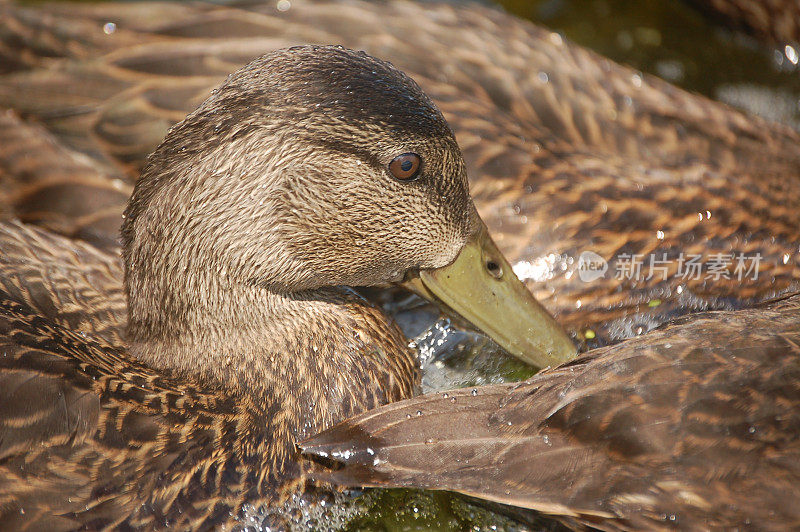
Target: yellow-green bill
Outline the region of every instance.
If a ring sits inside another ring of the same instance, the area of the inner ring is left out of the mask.
[[[522,360],[539,368],[558,365],[574,357],[577,350],[563,329],[534,297],[518,278],[491,238],[484,223],[478,219],[479,226],[455,260],[447,266],[435,269],[421,270],[419,274],[406,279],[402,284],[422,297],[452,310],[490,337],[508,352]]]

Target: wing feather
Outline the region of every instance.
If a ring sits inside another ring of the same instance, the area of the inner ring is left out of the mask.
[[[756,310],[699,314],[630,341],[587,353],[568,365],[540,373],[524,383],[451,391],[389,405],[345,422],[301,444],[304,452],[344,464],[319,476],[345,485],[398,486],[451,490],[492,501],[579,520],[592,526],[609,529],[738,527],[750,525],[772,530],[800,527],[800,509],[793,502],[800,493],[800,311],[800,295]]]

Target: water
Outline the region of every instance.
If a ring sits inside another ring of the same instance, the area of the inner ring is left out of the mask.
[[[616,61],[657,76],[679,86],[775,121],[781,121],[800,129],[800,50],[788,43],[777,46],[764,45],[740,32],[731,31],[713,24],[696,10],[678,0],[497,0],[507,11],[562,33],[569,39]]]
[[[533,375],[534,370],[506,353],[491,340],[480,334],[456,328],[448,318],[437,321],[421,335],[412,342],[419,351],[422,371],[422,392],[427,393],[444,390],[472,387],[523,380]]]

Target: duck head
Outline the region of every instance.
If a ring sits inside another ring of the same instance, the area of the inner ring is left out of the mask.
[[[281,306],[316,300],[337,287],[400,283],[462,315],[514,354],[540,367],[560,362],[574,354],[572,343],[518,280],[491,241],[469,195],[465,165],[455,138],[439,110],[413,81],[390,64],[345,48],[315,46],[280,50],[256,60],[230,76],[197,110],[173,127],[147,163],[126,210],[122,232],[129,311],[129,338],[133,352],[160,351],[168,343],[190,346],[212,332],[252,326],[254,322],[297,320],[281,315]]]

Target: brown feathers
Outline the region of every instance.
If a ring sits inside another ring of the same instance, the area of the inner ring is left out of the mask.
[[[202,4],[49,5],[41,8],[4,5],[0,43],[26,59],[24,67],[0,78],[0,104],[44,125],[62,143],[87,155],[113,177],[124,171],[132,182],[168,129],[199,104],[228,73],[269,50],[305,43],[338,43],[382,57],[413,77],[443,112],[461,145],[475,202],[499,246],[541,301],[571,329],[592,328],[599,344],[623,338],[689,311],[747,306],[797,288],[800,275],[798,257],[800,137],[796,131],[749,116],[614,63],[563,40],[560,36],[485,6],[324,0],[295,0],[287,12],[278,12],[272,3],[253,3],[236,7]],[[660,259],[665,252],[671,264],[666,281],[659,275],[634,281],[617,277],[613,260],[606,278],[583,283],[569,261],[588,249],[609,260],[624,254]],[[716,253],[762,254],[762,276],[744,281],[683,278],[676,273],[679,255],[701,254],[705,263]],[[117,25],[106,35],[107,21]]]
[[[125,302],[119,281],[121,270],[118,259],[85,244],[19,224],[0,224],[0,525],[12,529],[53,527],[57,530],[127,525],[153,527],[204,528],[236,517],[243,503],[278,501],[303,480],[292,443],[315,432],[320,422],[323,426],[386,402],[410,397],[415,376],[404,340],[380,313],[354,295],[339,308],[328,307],[325,321],[285,326],[285,357],[273,354],[273,365],[254,390],[229,390],[210,380],[198,378],[201,362],[198,354],[193,375],[178,375],[143,365],[125,352],[122,327],[125,321]]]
[[[800,488],[800,295],[756,310],[698,314],[614,346],[592,351],[564,366],[543,372],[523,383],[451,391],[392,404],[352,419],[302,444],[303,451],[346,464],[323,477],[347,485],[400,486],[448,490],[553,515],[566,521],[611,530],[666,528],[694,529],[752,527],[764,530],[788,530],[800,526],[800,508],[795,504]]]
[[[122,284],[122,264],[117,256],[80,241],[71,240],[29,225],[14,222],[0,224],[0,288],[10,299],[26,305],[39,316],[72,331],[103,340],[116,347],[124,346],[124,329],[127,318],[126,302]]]
[[[388,317],[345,285],[370,285],[402,280],[409,271],[448,265],[462,249],[474,221],[461,154],[443,117],[414,82],[385,62],[339,47],[305,47],[274,52],[233,74],[205,104],[170,131],[145,168],[126,210],[122,235],[127,305],[127,331],[119,286],[120,265],[116,257],[87,245],[16,223],[0,224],[0,382],[4,384],[0,414],[0,523],[9,526],[107,527],[111,526],[205,528],[235,520],[245,503],[276,503],[304,484],[304,473],[294,443],[332,424],[385,403],[411,397],[419,379],[405,337]],[[385,166],[398,154],[413,150],[426,159],[419,179],[407,185],[390,176]],[[324,69],[338,69],[327,94]],[[306,92],[304,79],[314,83],[317,93]]]
[[[291,0],[291,9],[279,13],[271,2],[229,5],[155,3],[22,6],[0,1],[0,105],[20,113],[0,115],[0,216],[36,223],[75,241],[14,222],[0,225],[0,525],[58,529],[120,525],[198,527],[225,521],[247,500],[272,500],[302,477],[290,443],[345,416],[410,395],[416,379],[401,335],[379,312],[347,290],[325,289],[318,306],[299,296],[271,295],[268,302],[291,307],[291,315],[238,335],[221,312],[203,326],[204,347],[139,354],[160,371],[125,352],[126,307],[116,241],[125,198],[169,128],[183,119],[231,72],[267,52],[293,45],[336,42],[380,56],[412,76],[446,117],[464,153],[463,163],[444,134],[429,147],[452,172],[450,185],[457,186],[465,170],[477,205],[501,248],[540,298],[571,328],[593,327],[600,345],[697,309],[743,307],[796,290],[800,279],[800,153],[798,132],[746,115],[606,60],[548,31],[484,6],[435,3]],[[793,299],[783,308],[702,317],[591,355],[568,367],[549,371],[517,389],[509,386],[462,392],[378,415],[363,427],[370,432],[397,412],[395,439],[406,438],[414,454],[387,445],[388,460],[420,457],[403,476],[370,455],[386,443],[348,432],[362,451],[341,475],[360,482],[407,482],[458,490],[611,527],[670,525],[745,525],[744,512],[783,512],[781,525],[798,519],[776,494],[796,489],[796,447],[780,438],[795,420]],[[315,179],[322,184],[361,161],[384,164],[409,150],[388,130],[377,145],[352,143],[335,118],[362,119],[383,108],[420,109],[441,130],[429,103],[410,82],[393,93],[399,99],[362,109],[338,71],[336,81],[353,106],[332,102],[326,127],[286,135],[277,164],[311,151],[325,168]],[[358,201],[331,201],[287,172],[276,197],[288,209],[313,205],[314,224],[282,223],[310,232],[281,244],[303,263],[303,245],[323,236],[332,250],[363,247],[376,220],[375,211],[350,210],[356,231],[332,232],[329,218]],[[207,272],[235,265],[215,258],[238,244],[252,273],[247,291],[279,282],[241,224],[211,246],[173,233],[157,251],[194,247]],[[588,249],[609,260],[621,254],[666,255],[673,264],[668,276],[631,281],[610,275],[589,284],[580,280],[573,259]],[[683,279],[675,271],[680,254],[761,253],[763,270],[757,279]],[[220,125],[234,142],[264,133],[263,112],[281,93],[271,90]],[[438,235],[407,243],[396,256],[379,243],[370,248],[381,267],[395,259],[408,265],[411,246],[459,241],[459,219]],[[162,284],[209,296],[212,284],[182,277],[183,263],[161,262]],[[159,233],[174,214],[190,230],[198,212],[164,203],[145,228]],[[176,140],[155,157],[155,173],[173,171],[156,164],[205,146]],[[687,460],[655,470],[662,485],[649,484],[650,467],[625,470],[627,456],[662,465],[677,455]],[[376,272],[342,260],[320,277]],[[723,464],[708,479],[690,462],[693,455]],[[728,486],[750,490],[741,510],[717,508],[738,497]],[[267,343],[270,351],[215,350],[215,337],[237,348]],[[414,205],[387,201],[380,209],[399,217]],[[247,325],[265,318],[260,303],[250,299]],[[288,389],[306,386],[307,391],[285,409]],[[164,303],[172,318],[186,318],[183,306]],[[232,150],[247,179],[260,177]],[[729,344],[738,357],[729,365],[720,357]],[[566,492],[566,479],[579,479],[582,491]],[[686,409],[687,425],[676,424],[677,404]],[[724,462],[749,452],[762,461]],[[204,160],[209,177],[225,164]],[[376,132],[362,124],[355,128],[363,140]],[[294,273],[293,286],[319,279]],[[214,137],[213,112],[202,132]],[[263,213],[257,200],[247,199],[251,213]],[[111,252],[98,251],[80,240],[104,244]],[[711,503],[706,523],[696,510]],[[435,186],[419,196],[437,198]],[[41,446],[25,458],[25,445]],[[151,300],[150,317],[162,307]]]

